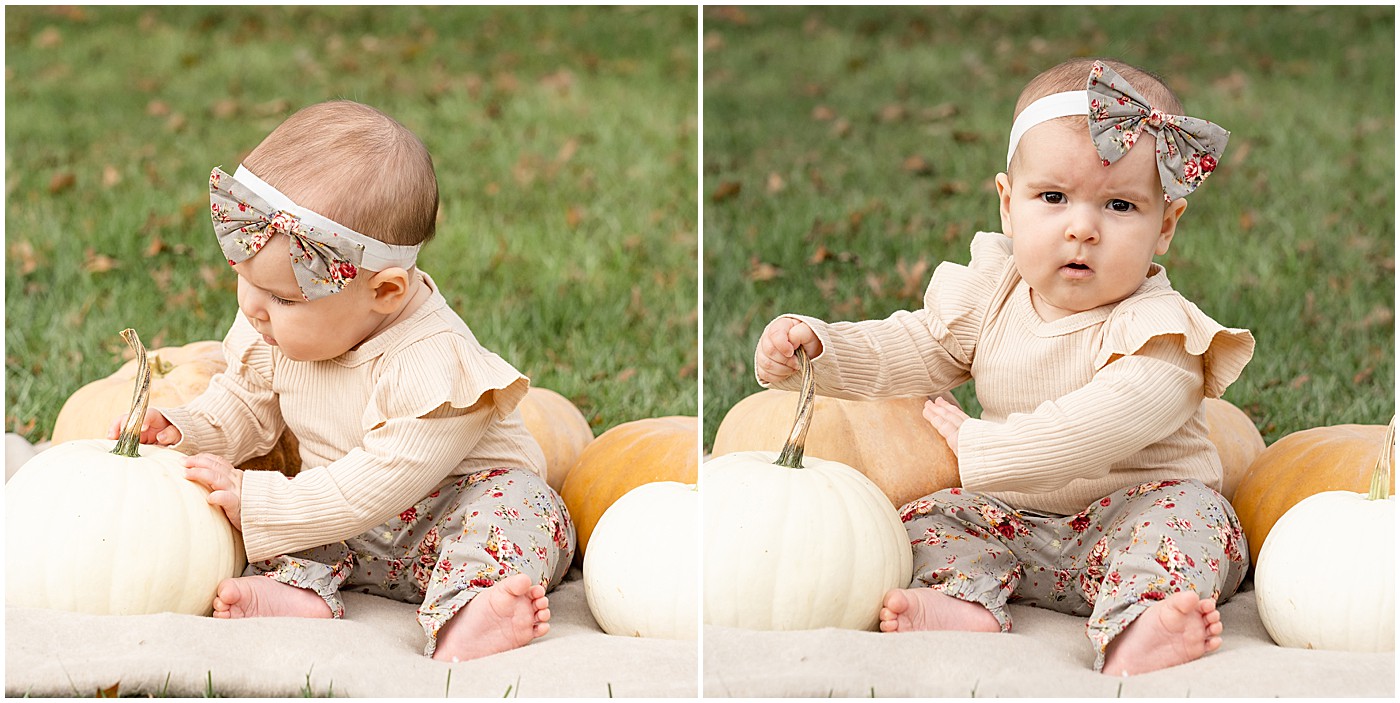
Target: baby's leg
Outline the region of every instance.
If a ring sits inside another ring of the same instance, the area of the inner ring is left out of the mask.
[[[355,558],[342,542],[291,555],[287,555],[249,565],[245,576],[224,580],[218,585],[213,603],[213,617],[227,619],[276,616],[319,618],[341,617],[344,611],[338,590],[353,569]]]
[[[1216,604],[1236,592],[1247,565],[1247,553],[1240,526],[1229,504],[1217,493],[1197,481],[1163,481],[1123,490],[1105,499],[1115,516],[1104,526],[1102,541],[1107,553],[1106,571],[1090,597],[1095,605],[1086,632],[1098,651],[1095,668],[1114,675],[1143,673],[1192,661],[1220,648],[1223,629]]]
[[[218,586],[216,596],[213,602],[213,617],[229,619],[252,617],[283,616],[313,618],[332,618],[332,611],[326,601],[314,591],[289,585],[264,576],[246,576],[238,578],[225,579]]]
[[[458,495],[453,513],[437,523],[444,528],[440,553],[427,587],[419,619],[429,637],[427,653],[441,661],[467,660],[520,647],[548,632],[550,613],[546,591],[566,574],[573,555],[574,530],[562,500],[541,478],[527,471],[495,469],[464,476],[453,486]]]
[[[1115,676],[1139,674],[1193,661],[1221,647],[1223,627],[1213,599],[1201,600],[1194,591],[1182,591],[1150,606],[1107,646],[1102,673]]]
[[[478,593],[439,629],[433,658],[442,661],[463,661],[510,650],[524,645],[548,632],[550,613],[544,586],[532,583],[530,577],[517,572]]]
[[[1021,559],[1016,555],[1016,539],[1027,535],[1024,523],[1007,507],[984,496],[957,489],[944,490],[906,505],[899,511],[911,541],[914,559],[914,575],[909,588],[892,590],[885,595],[880,614],[880,631],[955,630],[993,632],[1010,630],[1011,622],[1005,604],[1022,576]]]

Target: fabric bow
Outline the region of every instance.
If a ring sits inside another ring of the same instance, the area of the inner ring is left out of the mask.
[[[364,258],[364,245],[321,227],[313,226],[297,214],[273,208],[268,202],[217,166],[211,173],[209,183],[212,221],[217,239],[230,265],[241,263],[256,254],[275,234],[286,234],[291,241],[290,256],[294,273],[305,300],[318,299],[338,292],[358,275],[360,265]]]
[[[1115,162],[1130,150],[1144,131],[1155,135],[1158,169],[1167,202],[1190,194],[1216,167],[1231,133],[1212,122],[1186,116],[1168,114],[1150,106],[1134,88],[1109,66],[1096,60],[1088,78],[1090,136],[1105,166]]]

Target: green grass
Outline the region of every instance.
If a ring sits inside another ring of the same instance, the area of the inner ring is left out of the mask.
[[[598,431],[640,417],[698,413],[696,158],[698,153],[696,8],[345,8],[6,8],[6,427],[36,442],[48,436],[62,402],[81,385],[114,372],[125,351],[117,332],[134,326],[151,348],[222,337],[235,316],[234,280],[216,247],[207,214],[207,174],[215,164],[230,169],[280,121],[304,105],[338,97],[359,100],[383,109],[417,132],[434,156],[443,201],[437,236],[419,259],[482,342],[544,386],[570,397]]]
[[[1225,397],[1248,412],[1269,442],[1306,427],[1347,423],[1385,424],[1394,412],[1394,9],[1389,7],[1191,8],[775,8],[705,10],[703,205],[705,445],[733,403],[760,389],[752,378],[753,347],[765,323],[782,312],[799,312],[830,320],[884,318],[895,310],[918,308],[931,271],[941,260],[966,263],[972,233],[1000,229],[992,180],[1003,162],[1014,99],[1034,73],[1075,55],[1108,55],[1163,73],[1191,113],[1219,123],[1234,132],[1220,169],[1193,198],[1164,263],[1176,289],[1224,324],[1252,330],[1258,342],[1254,359]],[[970,387],[954,393],[976,411]]]

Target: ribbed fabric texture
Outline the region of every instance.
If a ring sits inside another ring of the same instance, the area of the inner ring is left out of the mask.
[[[965,422],[959,431],[959,465],[962,487],[992,495],[1019,508],[1061,515],[1074,514],[1112,492],[1147,481],[1196,478],[1219,490],[1222,469],[1204,423],[1203,396],[1218,397],[1251,359],[1254,340],[1248,331],[1222,327],[1171,288],[1164,269],[1155,264],[1140,289],[1123,301],[1045,323],[1034,310],[1029,287],[1016,273],[1009,239],[997,233],[981,233],[973,241],[970,265],[942,264],[936,270],[920,310],[898,312],[884,320],[827,323],[807,316],[788,315],[810,324],[824,347],[813,363],[818,393],[852,399],[937,394],[974,378],[983,417]],[[801,380],[793,375],[775,387],[796,390]]]
[[[229,368],[213,378],[206,392],[181,408],[159,408],[184,436],[176,449],[188,453],[211,452],[237,463],[269,451],[285,425],[298,437],[303,470],[293,479],[266,470],[243,473],[241,519],[247,559],[255,561],[347,539],[381,524],[440,485],[446,478],[488,468],[520,468],[544,475],[544,456],[515,409],[528,389],[528,379],[496,355],[482,348],[459,316],[449,308],[427,274],[421,274],[434,293],[414,314],[338,358],[316,362],[291,361],[263,340],[240,313],[223,342]]]

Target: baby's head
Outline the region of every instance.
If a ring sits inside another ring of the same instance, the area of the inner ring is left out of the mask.
[[[1209,123],[1181,116],[1182,104],[1162,80],[1149,72],[1118,62],[1076,58],[1041,73],[1026,86],[1018,100],[1009,148],[1007,171],[996,176],[1003,232],[1012,239],[1017,269],[1033,290],[1032,301],[1043,318],[1050,320],[1121,301],[1138,290],[1151,269],[1153,256],[1166,253],[1186,204],[1184,196],[1213,170],[1228,133]],[[1189,141],[1183,127],[1204,135],[1207,150],[1197,150],[1194,132]]]
[[[1013,116],[1013,123],[1033,102],[1057,94],[1084,90],[1087,78],[1097,60],[1114,70],[1144,97],[1150,105],[1168,113],[1179,115],[1183,114],[1184,108],[1180,100],[1159,76],[1144,69],[1119,61],[1111,59],[1078,58],[1068,60],[1042,72],[1032,79],[1023,89],[1016,104]],[[1083,128],[1086,121],[1084,115],[1065,115],[1049,120],[1073,128]],[[1014,170],[1020,149],[1009,156],[1008,175]]]
[[[247,169],[301,206],[374,239],[393,245],[422,245],[434,235],[438,203],[438,191],[432,159],[425,146],[410,130],[377,109],[345,99],[311,105],[292,115],[263,140],[242,162]]]
[[[402,319],[426,290],[414,269],[419,249],[434,233],[439,196],[432,161],[422,142],[405,127],[376,109],[349,101],[333,101],[306,107],[281,124],[245,158],[232,176],[216,168],[210,177],[211,209],[217,240],[238,276],[239,308],[258,333],[294,360],[319,360],[337,357]]]

